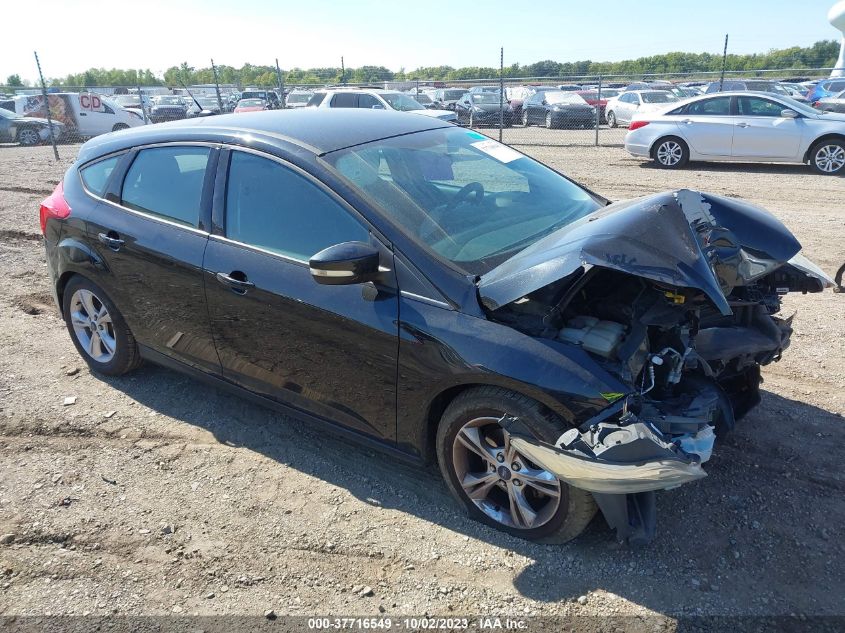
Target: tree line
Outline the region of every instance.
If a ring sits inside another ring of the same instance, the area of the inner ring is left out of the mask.
[[[590,60],[573,62],[540,61],[525,65],[516,63],[504,68],[505,78],[530,77],[563,77],[628,75],[698,73],[720,71],[722,66],[722,56],[708,53],[672,52],[617,62],[595,62]],[[362,66],[344,69],[337,67],[281,70],[281,77],[286,84],[367,83],[395,80],[430,80],[451,81],[499,77],[498,67],[466,67],[456,68],[449,66],[423,67],[410,71],[393,71],[382,66]],[[51,86],[178,86],[180,82],[190,85],[215,83],[212,67],[196,68],[184,62],[166,70],[161,77],[148,70],[92,68],[82,72],[48,80]],[[833,67],[838,56],[839,43],[833,40],[822,40],[810,46],[771,50],[760,54],[728,54],[726,64],[727,71],[751,71],[772,69]],[[222,84],[273,86],[278,84],[279,74],[275,66],[245,64],[241,68],[225,65],[216,66],[218,82]],[[6,86],[25,86],[18,74],[7,77]]]

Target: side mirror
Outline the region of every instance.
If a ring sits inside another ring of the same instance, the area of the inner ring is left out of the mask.
[[[325,285],[350,285],[363,283],[376,280],[379,275],[379,252],[373,245],[355,241],[336,244],[325,249],[314,255],[309,262],[310,271],[313,278],[317,283]]]
[[[793,110],[787,108],[782,110],[780,114],[782,118],[786,118],[793,119],[798,118],[798,113]]]

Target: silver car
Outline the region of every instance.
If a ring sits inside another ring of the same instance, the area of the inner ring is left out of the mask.
[[[737,91],[703,95],[653,112],[635,115],[625,139],[626,150],[633,155],[650,158],[661,168],[681,168],[689,161],[774,162],[810,164],[817,173],[828,175],[845,174],[845,115],[821,112],[790,98],[760,92]]]

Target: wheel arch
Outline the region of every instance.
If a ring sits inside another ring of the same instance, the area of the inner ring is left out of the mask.
[[[834,132],[819,136],[809,143],[803,157],[803,161],[805,164],[809,162],[811,153],[814,147],[820,143],[825,141],[836,140],[841,142],[845,142],[845,134]]]

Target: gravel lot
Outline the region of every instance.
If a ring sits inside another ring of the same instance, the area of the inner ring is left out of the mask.
[[[650,617],[648,630],[673,629],[678,617],[694,615],[844,615],[845,435],[845,295],[788,296],[786,310],[798,311],[792,345],[781,362],[765,368],[764,401],[715,452],[704,480],[658,495],[658,540],[641,550],[618,545],[600,516],[582,538],[565,546],[534,545],[496,532],[465,518],[449,497],[435,467],[417,469],[338,439],[317,434],[304,424],[214,390],[171,371],[148,365],[129,378],[107,379],[92,375],[77,355],[49,297],[37,211],[79,148],[61,145],[62,162],[54,163],[51,148],[0,147],[0,552],[0,615],[55,614],[262,614],[270,608],[278,614],[511,614]],[[769,208],[797,234],[807,255],[832,274],[845,258],[845,180],[814,175],[800,166],[695,165],[680,172],[661,171],[632,158],[618,147],[564,147],[565,142],[548,144],[549,131],[532,129],[506,132],[525,151],[612,199],[684,187],[741,197]]]

